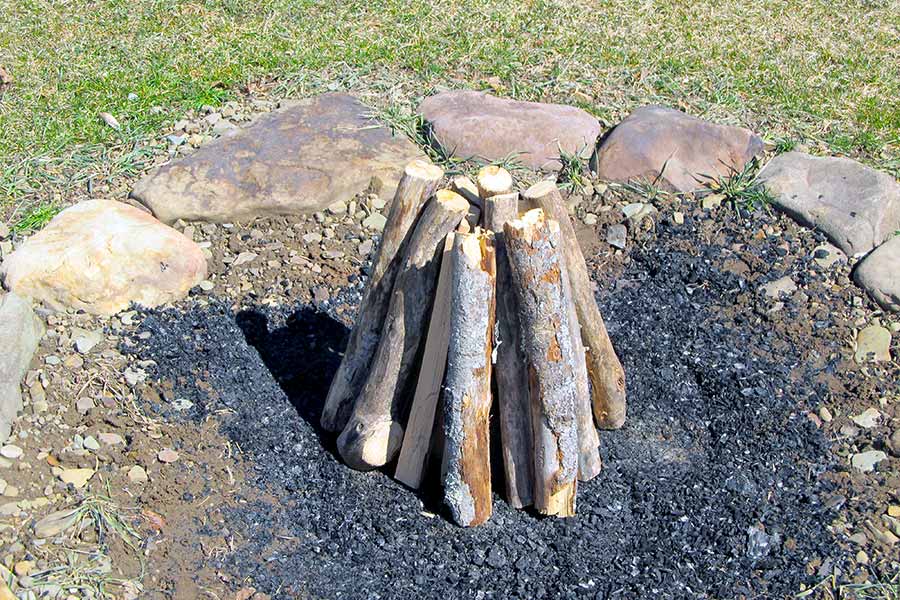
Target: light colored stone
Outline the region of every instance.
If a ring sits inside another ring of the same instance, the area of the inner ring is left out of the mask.
[[[52,538],[62,533],[76,524],[80,517],[80,512],[76,509],[68,509],[55,512],[50,514],[38,521],[35,525],[35,537],[40,538]]]
[[[797,290],[797,286],[790,276],[785,276],[763,285],[759,287],[761,291],[767,298],[777,299],[785,295],[790,295]]]
[[[773,203],[801,223],[822,230],[830,241],[849,256],[860,256],[869,252],[900,228],[900,185],[892,177],[847,158],[817,157],[797,152],[791,152],[774,157],[760,173],[758,179],[773,196]]]
[[[851,465],[858,470],[862,472],[869,472],[873,471],[878,463],[887,458],[887,456],[884,452],[876,450],[869,451],[855,454],[851,457]]]
[[[626,226],[619,224],[609,225],[607,229],[607,234],[606,238],[607,242],[615,248],[624,249],[626,245],[627,231]]]
[[[0,456],[13,460],[19,459],[24,454],[23,449],[18,446],[11,444],[2,446],[0,449]]]
[[[120,435],[116,433],[106,432],[102,432],[98,434],[98,438],[101,443],[108,446],[122,445],[126,444],[124,438]]]
[[[513,158],[525,166],[535,170],[556,171],[561,168],[560,149],[569,154],[580,154],[586,159],[590,157],[601,129],[598,121],[585,111],[571,106],[515,101],[476,91],[448,91],[426,98],[419,107],[419,111],[428,124],[435,140],[447,152],[462,159],[479,158],[489,162]]]
[[[88,450],[95,451],[100,450],[100,445],[96,438],[89,435],[84,438],[83,443],[83,447]]]
[[[333,215],[338,216],[342,216],[347,214],[348,205],[344,200],[340,200],[331,204],[327,207],[327,211]]]
[[[80,489],[84,487],[92,477],[95,471],[89,468],[73,468],[69,469],[63,469],[59,476],[60,480],[64,483],[73,485],[75,488]]]
[[[265,215],[304,214],[322,210],[337,201],[349,202],[375,178],[381,181],[380,193],[387,199],[392,198],[404,168],[411,160],[425,158],[421,150],[400,134],[395,134],[372,119],[370,109],[346,94],[327,94],[296,102],[258,118],[252,126],[234,131],[204,146],[192,155],[164,165],[135,185],[133,196],[149,207],[160,220],[170,223],[178,219],[225,222],[242,221]]]
[[[890,350],[891,336],[890,331],[879,325],[871,325],[857,333],[855,360],[860,363],[867,362],[879,362],[891,360]]]
[[[684,215],[682,212],[676,211],[677,212],[673,212],[673,222],[677,225],[682,225],[684,222]]]
[[[149,479],[148,475],[144,468],[138,465],[135,465],[130,468],[127,474],[129,480],[134,483],[144,483],[150,480]]]
[[[828,423],[832,421],[833,417],[831,411],[825,406],[821,406],[819,409],[818,414],[823,422]]]
[[[157,454],[157,458],[160,462],[167,463],[171,463],[176,462],[179,458],[179,454],[175,451],[171,449],[165,448],[167,449],[160,450]]]
[[[858,415],[854,415],[849,418],[861,428],[869,429],[877,426],[882,416],[878,410],[870,407]]]
[[[825,243],[816,247],[813,252],[814,261],[824,268],[830,268],[838,264],[847,264],[847,257],[845,253],[835,246],[829,243]]]
[[[598,218],[596,214],[590,213],[586,213],[583,221],[585,225],[592,226],[598,222]]]
[[[127,308],[132,303],[153,307],[182,297],[206,275],[206,261],[200,248],[177,231],[160,223],[144,211],[120,202],[104,200],[90,200],[75,205],[61,212],[42,230],[20,246],[2,266],[5,284],[14,291],[40,300],[57,309],[79,309],[94,314],[111,315]]]
[[[379,213],[373,213],[362,221],[362,225],[367,228],[377,231],[383,231],[386,224],[386,217]]]
[[[875,301],[886,310],[900,312],[900,235],[894,235],[865,257],[855,269],[853,275],[855,282],[861,287],[866,290]]]
[[[0,361],[0,444],[7,440],[11,431],[12,423],[22,406],[21,383],[26,374],[33,355],[44,332],[44,326],[41,320],[37,317],[28,301],[13,292],[0,296]]]
[[[637,181],[655,184],[670,191],[685,192],[705,189],[710,177],[716,179],[723,178],[743,169],[747,162],[764,151],[761,139],[747,129],[714,124],[666,107],[646,106],[636,110],[606,136],[597,153],[597,174],[603,180],[620,182]]]
[[[238,254],[232,265],[234,267],[249,263],[256,259],[258,256],[255,252],[245,251]]]
[[[72,337],[76,351],[82,354],[87,354],[96,346],[103,341],[104,337],[102,330],[96,330],[90,331],[79,328],[75,328],[72,333]]]

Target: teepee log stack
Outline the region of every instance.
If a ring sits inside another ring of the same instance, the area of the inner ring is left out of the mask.
[[[453,521],[471,527],[485,522],[492,514],[492,444],[497,446],[506,500],[515,508],[533,507],[544,515],[574,516],[578,482],[593,479],[602,469],[597,428],[620,428],[625,416],[624,374],[610,342],[594,298],[587,268],[559,191],[552,182],[540,182],[523,193],[521,200],[509,172],[496,166],[484,167],[474,180],[457,175],[446,189],[436,190],[444,175],[440,168],[418,161],[408,164],[398,187],[353,332],[323,409],[322,427],[339,433],[337,450],[348,465],[364,472],[396,461],[395,478],[413,489],[421,487],[428,471],[439,471],[444,502]],[[499,439],[492,439],[491,415],[499,421]],[[522,214],[522,206],[536,207]]]

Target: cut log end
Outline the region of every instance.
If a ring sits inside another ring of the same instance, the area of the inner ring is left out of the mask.
[[[338,449],[342,457],[351,468],[362,471],[368,471],[387,464],[396,454],[399,449],[403,439],[404,431],[401,425],[393,421],[383,421],[373,424],[366,424],[362,421],[351,421],[338,438]]]
[[[503,194],[511,192],[513,187],[513,181],[509,172],[500,166],[490,165],[482,168],[479,172],[476,179],[479,193],[482,200],[499,194]]]
[[[423,181],[438,181],[443,178],[444,172],[442,168],[427,161],[420,159],[416,159],[407,164],[404,170],[404,175],[408,177]]]

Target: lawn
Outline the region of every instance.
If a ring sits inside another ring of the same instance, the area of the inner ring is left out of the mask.
[[[160,147],[160,136],[188,109],[221,102],[255,88],[277,98],[346,88],[379,107],[404,111],[435,86],[488,86],[514,97],[580,104],[611,126],[635,106],[659,101],[714,120],[748,125],[783,149],[802,144],[814,152],[850,155],[898,175],[900,165],[900,2],[893,0],[784,0],[703,2],[675,0],[631,0],[492,2],[485,0],[433,0],[426,2],[394,0],[197,0],[0,0],[0,63],[15,80],[0,97],[0,219],[16,221],[37,207],[63,203],[87,194],[88,185],[125,180],[140,174]],[[122,128],[112,129],[97,116],[102,111],[114,115]]]

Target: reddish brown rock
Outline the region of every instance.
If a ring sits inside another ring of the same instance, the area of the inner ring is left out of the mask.
[[[646,106],[636,110],[616,127],[604,140],[598,152],[597,173],[601,179],[617,182],[656,182],[657,186],[668,191],[685,192],[706,189],[705,183],[717,178],[725,177],[743,169],[749,160],[763,152],[762,140],[747,129],[714,124],[672,109],[659,106]]]
[[[395,134],[373,120],[370,109],[351,96],[343,94],[326,94],[299,102],[260,117],[252,126],[234,132],[202,147],[190,156],[165,165],[136,184],[132,195],[150,209],[162,222],[171,223],[178,219],[226,222],[252,219],[258,216],[308,213],[320,210],[338,201],[348,201],[368,186],[373,178],[379,179],[380,195],[388,201],[392,197],[405,165],[413,159],[424,157],[420,149],[406,138]]]
[[[199,246],[177,231],[161,223],[144,211],[120,202],[104,200],[92,200],[79,203],[61,212],[42,230],[27,240],[3,262],[1,275],[6,287],[20,295],[31,297],[57,309],[83,310],[93,314],[110,315],[125,309],[133,302],[146,307],[153,307],[182,297],[206,277],[206,261]]]
[[[579,153],[588,158],[593,152],[600,130],[599,122],[588,113],[575,107],[501,99],[483,92],[469,91],[450,91],[426,98],[418,109],[429,126],[436,142],[446,151],[459,158],[497,161],[516,156],[520,163],[532,169],[554,171],[560,168],[560,148],[571,154]]]

